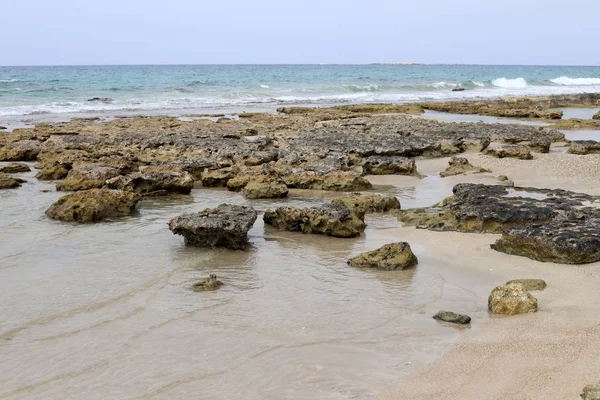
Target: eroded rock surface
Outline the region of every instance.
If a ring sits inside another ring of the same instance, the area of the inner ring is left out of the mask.
[[[583,400],[600,400],[600,382],[588,385],[584,388],[582,393],[580,395]]]
[[[280,198],[287,197],[289,191],[287,186],[283,183],[279,181],[266,179],[267,180],[252,180],[244,187],[242,191],[245,197],[249,199],[257,199]]]
[[[72,191],[85,190],[95,188],[101,188],[105,185],[107,180],[119,175],[119,171],[115,168],[105,166],[96,164],[83,164],[77,166],[68,172],[67,177],[56,185],[57,190],[64,191]]]
[[[469,163],[468,159],[461,157],[452,157],[449,161],[449,166],[446,170],[441,172],[440,175],[441,177],[445,177],[463,174],[470,173],[478,173],[491,172],[483,168],[473,166]]]
[[[82,223],[97,222],[109,218],[121,217],[131,215],[141,197],[137,194],[117,190],[101,189],[88,189],[90,190],[79,191],[62,197],[45,212],[50,218],[65,221],[72,221]]]
[[[600,142],[591,140],[575,140],[570,143],[568,152],[572,154],[584,155],[589,154],[600,154]]]
[[[527,291],[540,291],[544,290],[547,286],[546,282],[542,279],[526,278],[523,279],[519,279],[508,281],[506,284],[507,286],[513,284],[519,284]]]
[[[14,178],[6,174],[7,173],[0,172],[0,189],[2,189],[17,188],[21,186],[21,183],[25,182],[24,180],[20,179]]]
[[[145,167],[141,167],[139,172],[135,172],[124,176],[118,176],[105,181],[107,187],[109,188],[130,191],[146,195],[159,192],[164,193],[172,192],[177,193],[189,194],[194,186],[194,178],[187,172],[176,170],[170,167],[154,166],[149,166]]]
[[[515,158],[523,160],[530,160],[534,158],[530,150],[527,146],[521,145],[501,145],[487,148],[484,154],[499,158]]]
[[[31,170],[29,166],[25,164],[16,163],[12,163],[2,167],[0,165],[0,173],[6,173],[8,174],[13,173],[17,173],[30,172]]]
[[[499,286],[492,290],[488,300],[488,308],[491,313],[495,314],[512,315],[537,312],[538,308],[538,304],[537,299],[528,292],[524,290],[522,285],[518,284],[513,284],[505,286]]]
[[[418,259],[413,253],[409,244],[405,242],[399,242],[395,243],[387,244],[376,250],[363,253],[347,261],[350,266],[362,268],[374,268],[382,270],[403,270],[415,267],[418,263]]]
[[[406,157],[398,156],[372,156],[365,158],[363,165],[363,174],[368,175],[417,175],[416,165],[414,160]]]
[[[349,195],[337,197],[332,200],[332,204],[341,204],[351,209],[362,210],[366,212],[386,212],[392,210],[397,210],[401,208],[400,201],[394,196],[390,195],[386,196],[377,194],[369,194],[353,193]]]
[[[469,324],[471,321],[471,317],[463,314],[458,314],[453,312],[447,311],[441,311],[433,316],[434,319],[446,322],[458,324],[463,325]]]

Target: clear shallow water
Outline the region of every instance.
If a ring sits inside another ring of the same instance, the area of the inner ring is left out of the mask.
[[[600,90],[600,67],[540,66],[408,65],[211,65],[191,66],[0,67],[0,119],[41,115],[84,113],[175,111],[180,112],[207,109],[273,107],[288,104],[327,104],[381,102],[392,102],[556,93],[575,93]],[[115,101],[106,103],[85,101],[93,97],[110,98]],[[462,92],[451,92],[458,87],[469,89]]]
[[[250,232],[252,248],[245,252],[185,247],[181,238],[170,233],[166,222],[174,216],[223,203],[250,204],[261,210],[282,204],[306,206],[327,200],[323,198],[311,199],[311,192],[294,192],[291,200],[248,202],[240,194],[221,190],[194,190],[191,196],[143,200],[136,215],[116,221],[91,225],[76,225],[48,220],[43,211],[62,194],[57,192],[41,193],[40,189],[53,189],[52,183],[34,180],[34,172],[19,175],[30,181],[20,189],[0,191],[0,351],[0,398],[14,399],[130,399],[141,398],[166,399],[370,399],[420,367],[440,357],[464,332],[438,324],[430,316],[445,306],[463,310],[480,319],[486,318],[485,299],[471,290],[479,285],[486,291],[497,282],[460,275],[465,261],[442,259],[435,252],[436,244],[412,243],[421,264],[413,271],[381,272],[349,268],[345,261],[353,255],[402,238],[402,230],[392,216],[369,216],[367,233],[360,238],[347,240],[277,231],[258,221]],[[434,176],[420,180],[408,177],[382,179],[376,190],[399,194],[405,207],[433,204],[447,196],[458,179],[444,180]],[[189,285],[210,273],[217,273],[226,285],[216,292],[194,293]]]

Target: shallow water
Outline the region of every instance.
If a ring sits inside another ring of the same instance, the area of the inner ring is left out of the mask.
[[[550,124],[539,121],[532,121],[513,118],[505,118],[472,114],[459,114],[427,110],[426,110],[422,115],[425,119],[426,118],[451,122],[481,122],[491,124],[497,123],[504,124],[514,124],[538,126],[545,126]]]
[[[565,134],[565,138],[568,140],[593,140],[600,141],[600,130],[561,130],[561,132]]]
[[[45,217],[44,210],[63,193],[39,191],[54,185],[37,181],[33,172],[18,175],[30,181],[17,190],[0,190],[0,324],[0,399],[142,399],[370,399],[427,363],[439,358],[464,331],[438,324],[431,317],[431,310],[450,304],[458,309],[481,310],[480,299],[468,290],[447,286],[453,275],[460,275],[460,260],[444,260],[444,266],[456,264],[455,272],[441,272],[434,246],[413,245],[421,264],[412,271],[383,272],[350,268],[345,261],[353,255],[403,238],[395,217],[380,215],[369,216],[366,234],[354,240],[276,231],[259,220],[249,233],[252,246],[248,251],[210,250],[184,246],[182,238],[169,232],[166,221],[180,213],[200,210],[223,203],[249,204],[260,210],[280,205],[306,206],[323,202],[332,194],[294,191],[291,199],[279,201],[246,201],[240,194],[221,190],[197,189],[189,196],[145,199],[138,206],[139,212],[131,217],[93,225],[78,225],[53,221]],[[421,180],[409,177],[381,177],[375,190],[398,194],[405,207],[427,206],[448,196],[457,180],[487,179],[476,175],[444,180],[434,175]],[[196,293],[189,289],[193,282],[215,272],[226,285],[216,292]]]

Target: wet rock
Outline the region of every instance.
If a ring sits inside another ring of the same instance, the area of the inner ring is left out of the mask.
[[[600,154],[600,142],[596,141],[588,140],[575,140],[570,143],[568,152],[571,154],[585,155],[588,154]]]
[[[290,188],[318,190],[335,191],[352,191],[363,190],[372,188],[372,184],[364,178],[351,173],[344,172],[323,174],[313,171],[297,170],[281,177],[283,182]]]
[[[483,168],[473,166],[469,163],[468,159],[461,157],[452,157],[449,162],[449,166],[446,170],[441,172],[440,175],[441,177],[445,177],[463,174],[470,173],[468,172],[478,173],[491,172]]]
[[[363,253],[347,261],[349,266],[364,268],[374,268],[382,270],[403,270],[415,267],[419,261],[412,251],[409,244],[405,242],[398,242],[385,245],[378,249],[370,252]]]
[[[40,180],[57,180],[64,179],[68,174],[69,170],[66,166],[62,165],[52,165],[45,167],[40,171],[36,174],[36,178]]]
[[[529,160],[534,159],[528,147],[521,145],[502,145],[498,146],[490,147],[486,149],[485,154],[499,158],[515,158],[523,160]]]
[[[584,400],[600,400],[600,381],[599,383],[591,384],[586,386],[580,396]]]
[[[522,285],[523,289],[527,291],[540,291],[544,290],[547,286],[546,282],[541,279],[518,279],[512,280],[506,283],[507,286],[513,284],[518,284]]]
[[[57,190],[64,191],[72,191],[85,190],[95,188],[100,188],[105,185],[106,181],[119,175],[119,171],[117,169],[97,164],[83,164],[75,167],[69,171],[67,177],[56,185]]]
[[[8,127],[2,126],[0,126],[0,130],[6,130],[7,128]]]
[[[0,189],[3,189],[16,188],[21,186],[21,183],[26,182],[22,180],[10,177],[10,176],[2,172],[0,172]]]
[[[537,299],[533,297],[530,293],[524,290],[520,284],[511,284],[513,285],[499,286],[492,290],[488,300],[488,308],[490,312],[494,314],[513,315],[527,313],[537,312],[538,308],[538,304]]]
[[[35,161],[42,148],[41,142],[33,140],[22,140],[13,143],[3,148],[0,148],[0,161]]]
[[[425,109],[458,114],[471,114],[515,118],[529,118],[552,119],[562,119],[563,111],[550,110],[540,107],[538,103],[525,101],[519,102],[520,99],[490,99],[488,100],[451,101],[445,102],[435,102],[417,103]]]
[[[189,173],[166,166],[147,166],[140,168],[139,172],[135,172],[124,176],[119,176],[106,180],[106,186],[109,188],[130,191],[145,195],[153,193],[162,193],[166,194],[170,192],[177,193],[189,194],[193,188],[194,184],[194,179]]]
[[[226,186],[229,180],[235,177],[236,173],[234,169],[230,167],[213,170],[207,170],[201,174],[201,178],[202,186],[207,187],[222,187]]]
[[[407,157],[395,156],[371,156],[364,159],[363,170],[363,174],[368,175],[416,175],[417,173],[415,161]]]
[[[548,222],[518,227],[509,227],[505,229],[502,235],[491,248],[500,252],[527,257],[538,261],[571,264],[580,264],[600,261],[600,219]]]
[[[594,114],[592,118],[595,120],[600,120],[600,111],[599,111],[595,114]]]
[[[469,316],[448,311],[441,311],[433,316],[434,319],[446,322],[464,325],[471,323],[471,318]]]
[[[283,183],[275,180],[261,179],[263,180],[252,180],[246,185],[242,191],[245,197],[249,199],[258,199],[281,198],[287,197],[289,191],[287,186]]]
[[[464,88],[454,88],[453,87],[452,92],[461,92],[467,90]]]
[[[96,102],[109,103],[115,101],[111,98],[106,98],[94,97],[87,100],[89,102]]]
[[[590,120],[574,118],[559,120],[552,124],[551,128],[555,129],[568,130],[596,130],[600,129],[600,120],[594,119]]]
[[[82,223],[97,222],[109,218],[121,217],[131,215],[141,197],[137,194],[117,190],[101,189],[88,189],[90,190],[79,191],[62,197],[46,211],[46,215],[51,218],[63,221],[72,221]]]
[[[3,167],[0,167],[0,173],[17,173],[30,172],[31,170],[29,166],[25,164],[16,163],[12,163]]]
[[[263,218],[265,223],[281,230],[294,231],[315,234],[324,234],[330,236],[344,238],[350,238],[359,236],[364,230],[366,226],[364,222],[364,212],[357,212],[339,204],[327,204],[322,206],[300,209],[288,207],[279,207],[275,211],[271,210],[266,211]]]
[[[539,153],[549,153],[550,148],[551,144],[550,140],[549,140],[545,138],[536,138],[530,141],[522,142],[521,141],[521,145],[528,147],[531,151]]]
[[[334,204],[339,204],[347,207],[351,209],[362,210],[368,213],[371,212],[385,212],[401,208],[400,202],[396,197],[391,195],[387,196],[376,194],[369,194],[353,193],[347,196],[335,197],[332,202]]]
[[[232,249],[245,249],[248,244],[248,240],[247,233],[253,225],[257,218],[257,213],[252,207],[223,204],[214,209],[206,209],[197,213],[184,214],[169,221],[169,227],[172,232],[183,236],[186,244],[211,248],[222,247]]]
[[[197,292],[208,291],[213,291],[218,289],[224,284],[218,280],[216,274],[212,274],[207,278],[205,278],[193,284],[192,289]]]

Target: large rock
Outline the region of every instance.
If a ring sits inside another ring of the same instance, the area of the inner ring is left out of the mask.
[[[513,315],[527,313],[537,312],[538,308],[538,304],[537,299],[533,297],[530,293],[524,290],[522,285],[518,284],[513,284],[505,286],[499,286],[492,290],[488,300],[488,308],[491,313],[496,314]]]
[[[528,147],[521,145],[501,145],[487,148],[484,154],[500,158],[515,158],[523,160],[529,160],[534,159]]]
[[[446,170],[441,172],[440,175],[441,177],[445,177],[457,175],[464,174],[471,172],[476,173],[491,172],[483,168],[473,166],[469,163],[468,159],[461,157],[452,157],[449,161],[449,166]]]
[[[323,174],[312,171],[301,170],[292,172],[282,177],[283,182],[290,188],[318,190],[335,191],[352,191],[363,190],[372,188],[372,184],[364,178],[347,172],[342,172]]]
[[[20,179],[13,178],[8,175],[4,173],[0,172],[0,189],[16,188],[21,186],[21,185],[24,181]]]
[[[509,281],[505,285],[517,284],[521,285],[527,291],[540,291],[544,290],[547,286],[546,282],[541,279],[527,278],[522,279],[518,279]]]
[[[184,214],[169,221],[169,227],[172,232],[183,236],[186,244],[209,248],[222,247],[232,249],[245,249],[248,244],[248,240],[247,233],[253,225],[257,218],[257,213],[252,207],[222,204],[214,209],[206,209],[197,213]]]
[[[22,140],[13,143],[3,148],[0,148],[0,161],[35,161],[42,148],[41,142],[34,140]]]
[[[3,167],[0,167],[0,173],[17,173],[30,172],[31,170],[29,166],[25,164],[16,163],[12,163]]]
[[[229,167],[219,169],[215,170],[207,170],[201,173],[201,180],[202,186],[207,187],[221,187],[226,186],[229,180],[235,177],[236,172],[233,168]]]
[[[584,400],[600,400],[600,381],[599,383],[591,384],[586,386],[580,396]]]
[[[334,237],[349,238],[359,236],[364,230],[366,226],[364,222],[364,211],[356,211],[339,204],[327,204],[323,206],[299,209],[288,207],[279,207],[275,211],[269,210],[266,211],[263,218],[265,223],[281,230],[294,231],[306,233],[323,234]]]
[[[105,185],[107,180],[118,176],[120,173],[118,169],[97,164],[83,164],[75,167],[69,171],[67,177],[56,185],[57,190],[64,191],[72,191],[85,190],[95,188],[101,188]]]
[[[371,212],[386,212],[392,210],[400,209],[401,205],[399,201],[396,197],[391,195],[385,196],[378,194],[369,194],[353,193],[349,195],[337,197],[332,200],[332,204],[338,204],[343,205],[351,209],[361,210],[361,209],[368,213]]]
[[[82,223],[97,222],[109,218],[121,217],[131,215],[135,209],[136,205],[141,198],[138,194],[116,190],[102,189],[90,189],[63,196],[46,211],[46,215],[53,219],[64,221],[72,221]]]
[[[258,199],[281,198],[287,197],[289,191],[287,186],[283,183],[275,180],[252,180],[244,187],[242,191],[245,197],[249,199]]]
[[[600,153],[600,142],[591,140],[575,140],[570,143],[568,152],[572,154],[584,155],[589,154],[596,154]]]
[[[403,270],[415,267],[419,261],[412,251],[409,244],[405,242],[398,242],[396,243],[387,244],[376,250],[363,253],[349,260],[347,264],[354,267],[369,268],[376,268],[382,270]]]
[[[471,318],[469,316],[448,311],[441,311],[433,316],[434,319],[446,322],[464,325],[471,323]]]
[[[44,168],[36,174],[36,178],[40,180],[56,180],[63,179],[67,176],[69,171],[66,166],[59,164],[57,165],[50,165]]]
[[[600,261],[600,219],[549,222],[518,227],[510,227],[505,229],[501,237],[491,247],[495,250],[509,254],[524,256],[538,261],[571,264],[580,264]]]
[[[364,159],[363,168],[363,174],[368,175],[417,175],[416,165],[414,160],[406,157],[398,156],[371,156]]]
[[[140,167],[140,171],[123,176],[117,176],[106,181],[106,186],[109,188],[130,191],[142,194],[163,193],[171,192],[178,193],[189,194],[194,186],[194,179],[190,173],[178,170],[174,170],[170,167],[158,166],[148,166],[146,167]]]

